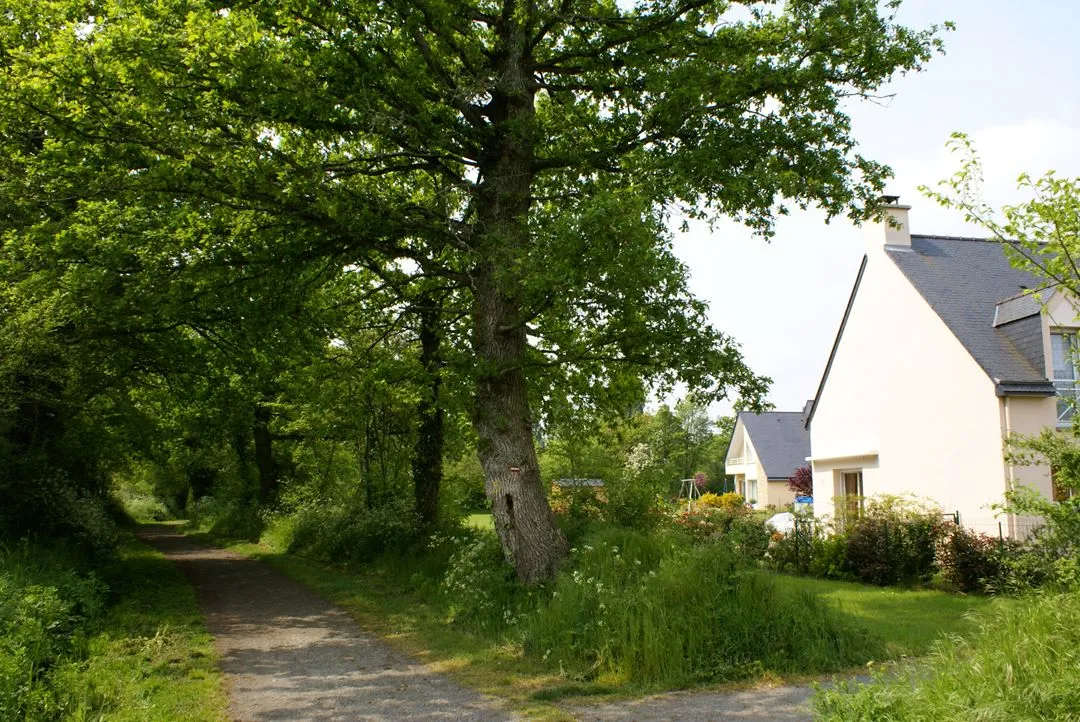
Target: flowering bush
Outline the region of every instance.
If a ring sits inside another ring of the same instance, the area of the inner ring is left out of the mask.
[[[674,519],[677,528],[685,532],[696,542],[702,542],[716,540],[730,529],[734,520],[738,514],[719,508],[698,506],[691,509],[680,512]]]
[[[526,592],[516,584],[514,568],[506,562],[497,536],[491,531],[477,531],[458,536],[450,540],[456,549],[451,556],[439,589],[448,608],[448,621],[468,627],[477,632],[495,632],[517,623]],[[443,540],[433,539],[431,545],[439,545]]]
[[[697,502],[697,506],[702,507],[721,509],[731,512],[740,511],[746,511],[746,503],[745,499],[742,495],[732,492],[728,492],[720,495],[709,493],[702,495]]]

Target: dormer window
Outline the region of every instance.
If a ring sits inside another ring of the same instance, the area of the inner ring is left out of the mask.
[[[1078,355],[1078,343],[1076,331],[1052,331],[1051,338],[1053,369],[1053,381],[1057,394],[1057,428],[1065,428],[1071,426],[1077,404],[1078,380],[1080,376],[1077,369]]]

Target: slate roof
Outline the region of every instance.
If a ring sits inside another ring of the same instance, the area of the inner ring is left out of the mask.
[[[1033,298],[1022,294],[1024,290],[1040,288],[1040,279],[1011,267],[998,242],[989,240],[913,235],[910,249],[902,246],[885,246],[887,254],[995,383],[998,394],[1054,395],[1054,387],[1046,377],[1040,329],[1036,343],[1034,331],[1040,308]]]
[[[756,413],[744,411],[738,413],[737,419],[743,422],[745,432],[750,438],[762,466],[768,479],[789,479],[797,468],[807,465],[806,458],[810,456],[810,438],[808,430],[804,426],[804,412],[770,412]]]

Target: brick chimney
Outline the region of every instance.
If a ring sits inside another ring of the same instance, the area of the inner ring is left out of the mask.
[[[899,196],[886,196],[880,198],[880,208],[884,211],[886,220],[870,222],[865,226],[871,246],[879,246],[883,243],[886,246],[911,248],[911,238],[908,214],[911,206],[899,204]]]

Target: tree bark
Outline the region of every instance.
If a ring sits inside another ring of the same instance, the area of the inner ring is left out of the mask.
[[[433,524],[437,519],[439,498],[443,472],[444,414],[440,401],[441,372],[439,314],[435,308],[426,308],[419,313],[419,339],[421,347],[420,360],[427,384],[426,392],[422,396],[417,409],[419,423],[413,462],[415,508],[423,524]],[[425,303],[433,303],[433,299],[427,299]]]
[[[502,40],[497,63],[498,71],[490,105],[492,132],[480,162],[480,178],[474,199],[481,260],[473,268],[473,343],[479,366],[473,416],[474,426],[479,438],[478,454],[485,473],[485,485],[506,559],[514,565],[520,582],[530,584],[550,578],[567,554],[568,544],[556,523],[541,482],[533,435],[525,366],[528,344],[519,269],[529,246],[528,218],[534,174],[534,151],[530,137],[534,118],[535,86],[528,70],[526,33],[509,19],[501,30]]]
[[[276,498],[278,487],[278,466],[273,456],[272,437],[269,427],[270,417],[270,409],[263,405],[257,405],[254,412],[253,438],[255,453],[255,462],[259,477],[259,498],[262,503],[270,503]]]

